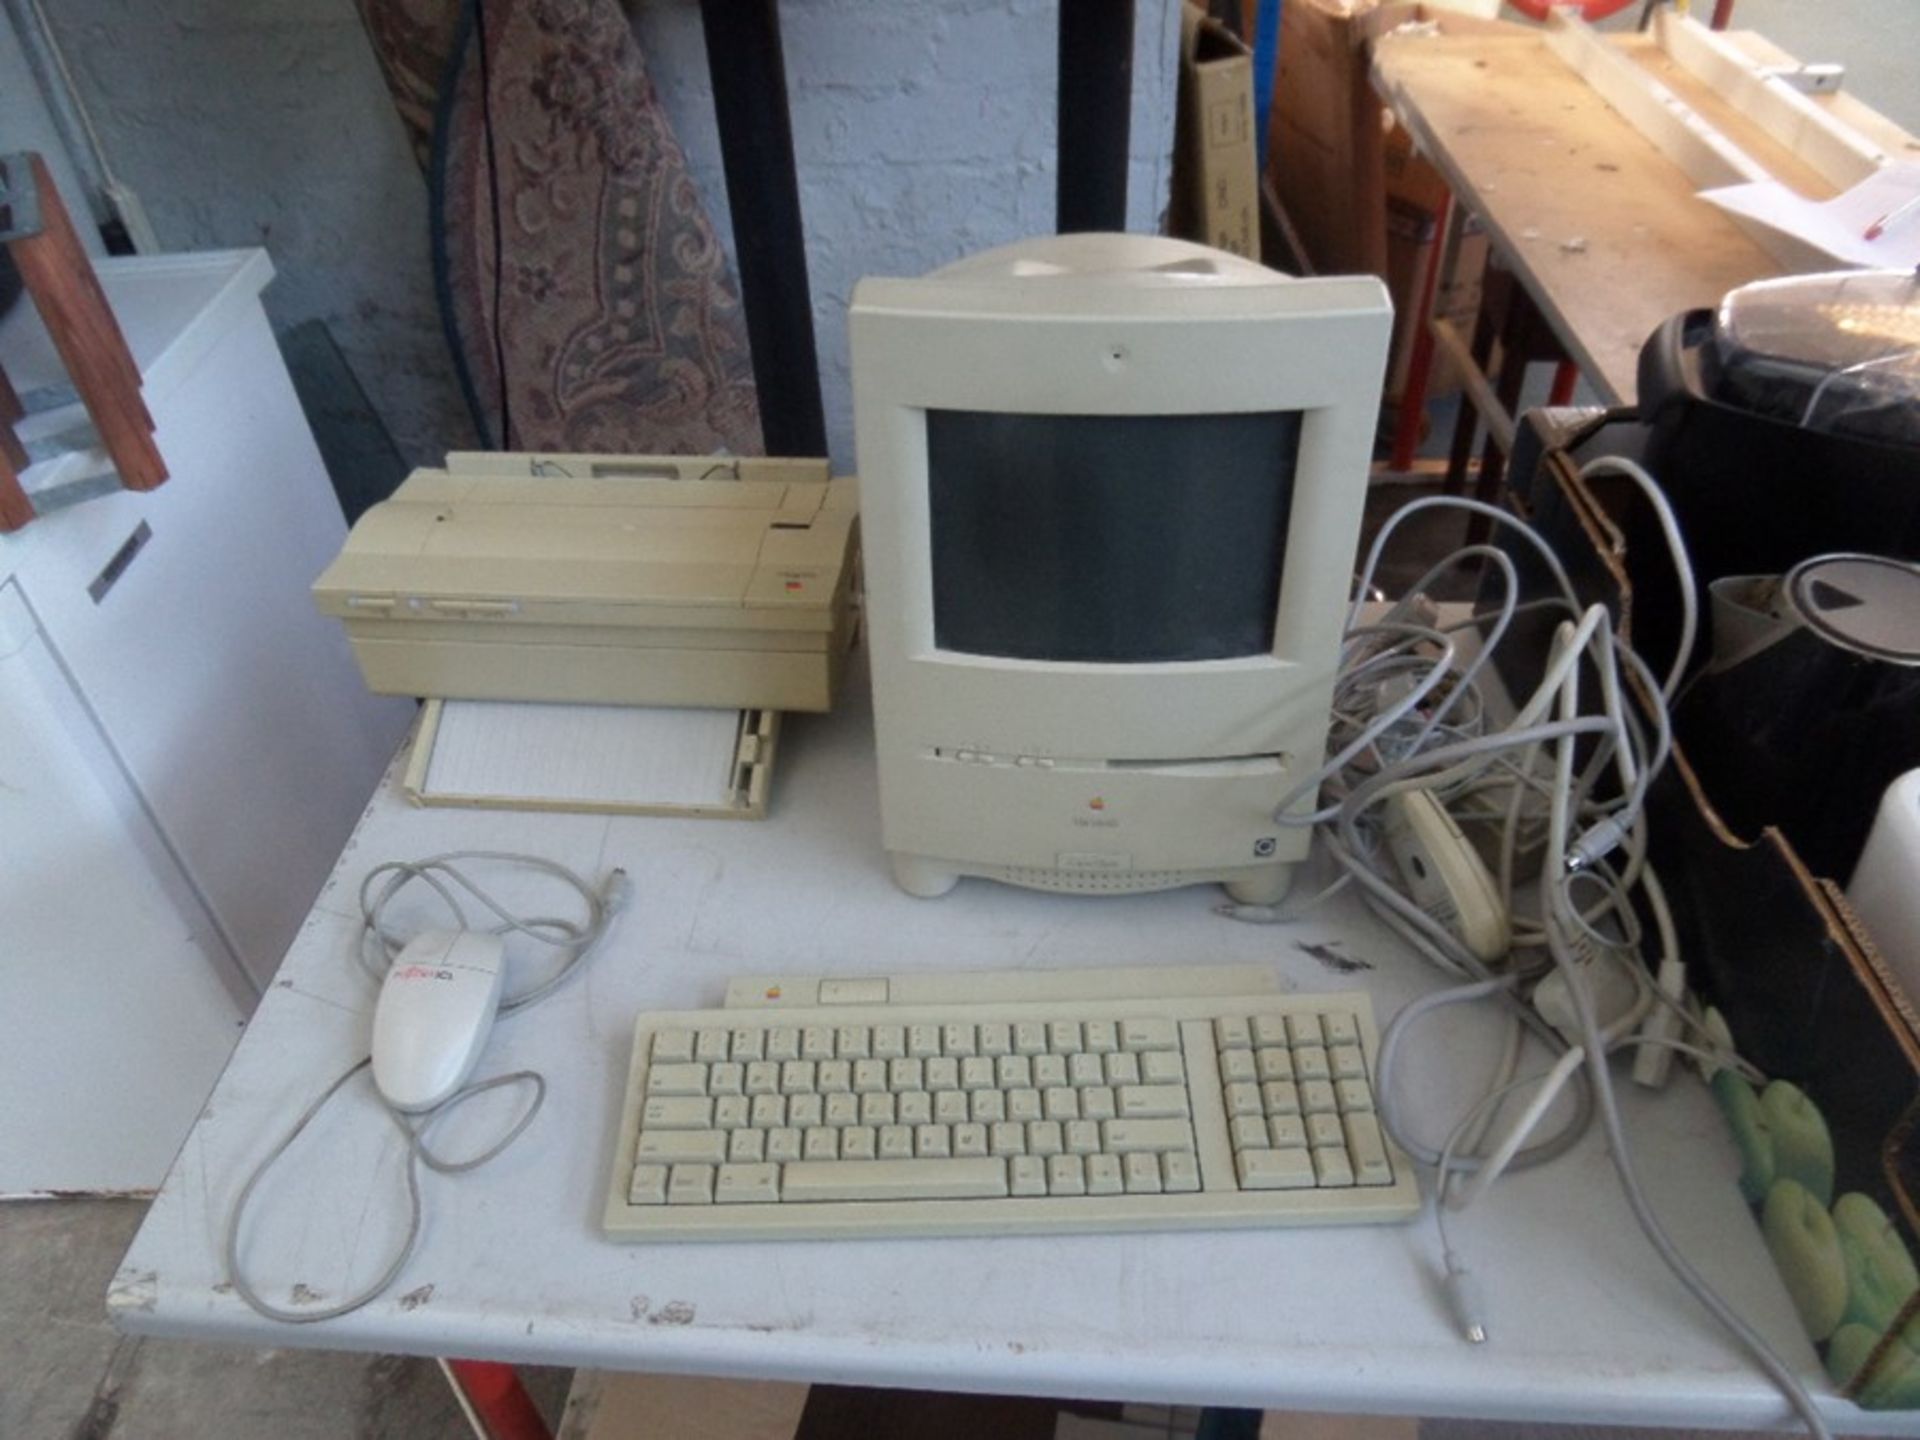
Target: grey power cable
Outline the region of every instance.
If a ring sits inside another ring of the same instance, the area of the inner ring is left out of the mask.
[[[361,964],[377,980],[384,979],[385,967],[371,964],[368,945],[376,939],[387,962],[405,946],[381,921],[387,905],[409,884],[421,881],[447,905],[460,929],[472,929],[456,892],[464,892],[496,920],[491,934],[518,934],[565,953],[556,972],[518,995],[503,998],[497,1010],[503,1016],[546,999],[582,965],[602,940],[631,893],[625,870],[615,869],[597,889],[573,871],[541,857],[503,852],[467,851],[378,865],[364,878],[360,892],[362,923],[354,944]],[[237,1296],[258,1313],[272,1320],[302,1324],[337,1318],[363,1307],[391,1287],[417,1249],[425,1214],[418,1167],[453,1176],[479,1168],[509,1148],[530,1125],[544,1103],[547,1082],[536,1070],[518,1070],[470,1083],[417,1119],[382,1105],[406,1142],[407,1231],[395,1254],[376,1280],[343,1300],[328,1306],[294,1310],[268,1302],[245,1272],[241,1254],[242,1221],[258,1187],[335,1095],[372,1063],[369,1056],[349,1067],[313,1102],[249,1175],[234,1203],[225,1232],[223,1250],[228,1278]],[[545,873],[574,888],[586,906],[586,920],[522,916],[505,908],[454,864],[458,861],[502,862]],[[505,1086],[531,1086],[531,1097],[502,1137],[481,1151],[459,1160],[441,1156],[426,1143],[431,1127],[467,1102]]]

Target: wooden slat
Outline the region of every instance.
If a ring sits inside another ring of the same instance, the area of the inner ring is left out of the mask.
[[[10,241],[8,248],[46,328],[126,488],[134,490],[152,490],[167,478],[166,467],[152,438],[153,422],[140,395],[140,376],[119,327],[45,165],[38,155],[28,156],[38,193],[42,225],[40,233]]]
[[[16,466],[5,451],[5,447],[0,447],[0,534],[17,530],[29,522],[35,514],[30,500],[19,483],[19,471],[24,466]]]

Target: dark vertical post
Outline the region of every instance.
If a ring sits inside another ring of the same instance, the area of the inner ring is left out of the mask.
[[[1057,230],[1061,232],[1125,230],[1132,79],[1134,0],[1059,0]]]
[[[777,0],[702,0],[701,9],[765,447],[770,455],[823,456],[827,453],[822,399],[777,4]]]

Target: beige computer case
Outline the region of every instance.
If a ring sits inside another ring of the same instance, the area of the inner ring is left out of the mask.
[[[319,609],[342,620],[368,686],[378,692],[426,697],[813,711],[830,709],[852,630],[849,602],[858,553],[857,488],[851,478],[829,479],[825,461],[737,461],[721,457],[453,456],[446,471],[417,470],[391,498],[360,517],[342,552],[312,587]]]

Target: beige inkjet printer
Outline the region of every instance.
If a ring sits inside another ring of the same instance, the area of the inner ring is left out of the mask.
[[[320,610],[342,620],[369,688],[382,693],[439,698],[812,711],[829,710],[851,636],[849,593],[858,561],[857,488],[852,478],[831,479],[826,460],[455,453],[444,471],[420,470],[354,525],[342,552],[312,587]]]

